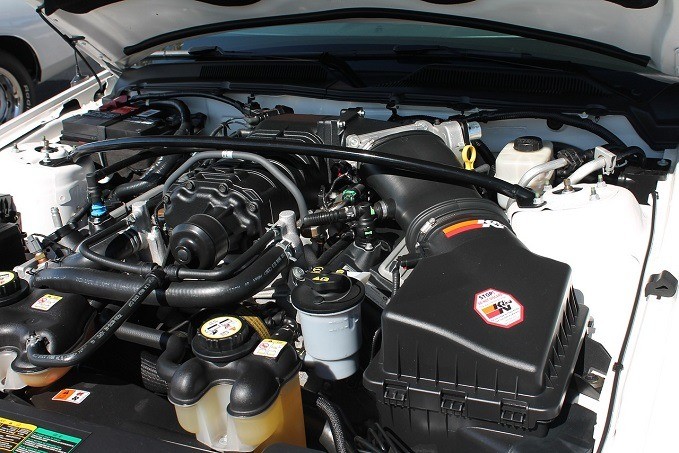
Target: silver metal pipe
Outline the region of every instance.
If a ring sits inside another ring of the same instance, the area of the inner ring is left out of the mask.
[[[543,164],[538,165],[526,171],[517,184],[523,187],[528,187],[531,182],[537,177],[542,174],[562,168],[568,165],[568,161],[564,158],[560,158],[549,161]]]

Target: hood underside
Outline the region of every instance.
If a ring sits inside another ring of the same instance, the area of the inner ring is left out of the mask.
[[[45,0],[44,10],[51,22],[67,35],[85,37],[81,44],[87,53],[108,65],[123,68],[167,44],[200,34],[269,25],[338,20],[367,19],[408,20],[467,26],[544,40],[579,47],[652,67],[666,74],[677,75],[677,56],[679,52],[679,16],[672,0],[522,0],[433,0],[429,1],[395,0],[388,1],[346,0],[340,2],[285,0],[269,1],[259,0]],[[27,0],[36,7],[43,4],[40,0]]]

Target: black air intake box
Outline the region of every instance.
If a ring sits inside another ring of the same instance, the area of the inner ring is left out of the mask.
[[[547,434],[550,421],[559,416],[585,333],[588,309],[577,302],[571,286],[569,265],[532,254],[502,224],[479,220],[466,220],[437,231],[440,241],[451,241],[450,251],[423,258],[382,313],[382,346],[364,373],[364,385],[376,395],[383,425],[391,428],[413,447],[435,444],[437,451],[481,451],[493,444],[491,451],[504,451],[525,435],[542,436]]]

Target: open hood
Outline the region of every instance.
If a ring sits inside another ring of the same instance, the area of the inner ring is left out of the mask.
[[[591,50],[622,59],[647,65],[669,75],[679,75],[679,14],[673,0],[522,0],[434,0],[426,1],[404,0],[345,0],[341,2],[288,0],[44,0],[44,10],[49,20],[68,36],[83,36],[82,48],[91,56],[107,65],[122,68],[171,42],[202,33],[266,25],[361,18],[428,21],[442,24],[463,25],[566,44]],[[28,0],[36,7],[43,4],[40,0]]]

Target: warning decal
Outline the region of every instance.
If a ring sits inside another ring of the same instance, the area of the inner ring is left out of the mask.
[[[33,303],[30,307],[42,311],[47,311],[53,307],[56,303],[63,299],[63,297],[50,294],[45,294]]]
[[[78,404],[82,403],[90,394],[90,392],[82,390],[74,389],[63,389],[55,395],[52,399],[54,401],[58,401],[67,402],[71,403]]]
[[[45,429],[31,424],[23,423],[0,417],[0,452],[33,453],[53,453],[55,452],[66,453],[72,452],[83,439],[76,437]]]
[[[490,288],[475,295],[474,305],[474,309],[487,324],[504,328],[510,328],[520,323],[524,320],[524,306],[515,298],[510,294],[494,289]]]
[[[264,339],[258,345],[253,353],[253,355],[261,356],[269,358],[277,358],[287,343],[285,341],[270,339]]]

